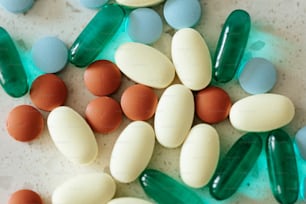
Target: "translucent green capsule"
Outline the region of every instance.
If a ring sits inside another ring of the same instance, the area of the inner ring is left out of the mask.
[[[295,203],[298,197],[299,191],[299,185],[297,165],[294,149],[290,136],[284,131],[280,129],[270,132],[267,138],[266,145],[266,155],[268,167],[270,181],[270,185],[274,196],[277,201],[283,204],[291,204]]]
[[[101,8],[101,9],[88,24],[77,38],[71,47],[69,51],[69,61],[73,64],[78,67],[84,67],[89,65],[98,55],[106,44],[116,32],[120,26],[124,18],[125,14],[124,10],[120,6],[112,4],[108,4]]]
[[[226,20],[219,38],[217,46],[214,57],[213,66],[213,79],[217,82],[225,83],[231,80],[234,76],[244,53],[245,48],[248,40],[250,29],[251,24],[251,20],[249,15],[246,11],[242,10],[235,10],[230,14]]]
[[[3,88],[6,92],[8,94],[13,97],[20,97],[27,93],[28,89],[27,78],[21,59],[17,50],[14,43],[9,34],[4,28],[0,27],[0,83]]]
[[[146,194],[153,199],[159,204],[197,204],[203,204],[203,202],[197,194],[187,187],[165,174],[159,171],[151,169],[147,169],[140,175],[139,179],[142,186]]]
[[[260,135],[255,133],[247,133],[240,138],[231,148],[224,157],[218,166],[209,186],[210,194],[218,200],[223,200],[228,198],[236,192],[238,188],[253,166],[260,154],[262,149],[262,141]]]

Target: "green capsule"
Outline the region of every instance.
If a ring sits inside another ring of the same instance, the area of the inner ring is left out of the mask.
[[[165,174],[157,170],[147,169],[140,175],[139,179],[142,187],[147,195],[155,200],[159,204],[169,204],[173,203],[178,204],[203,204],[203,202],[197,194],[187,187]]]
[[[209,188],[211,195],[218,200],[223,200],[228,198],[236,192],[238,188],[253,166],[260,154],[262,149],[262,144],[261,135],[254,133],[247,133],[240,138],[231,148],[224,157],[218,166],[216,171],[210,183]]]
[[[27,78],[21,59],[13,41],[8,33],[4,28],[0,27],[0,81],[1,85],[6,92],[8,94],[13,97],[20,97],[27,93],[28,89]]]
[[[294,149],[290,136],[284,131],[280,129],[270,132],[267,138],[266,145],[266,155],[268,167],[270,181],[270,185],[274,196],[277,201],[283,204],[291,204],[295,203],[298,197],[299,191],[299,185],[297,165]]]
[[[250,30],[251,22],[249,14],[243,10],[235,10],[228,16],[221,32],[217,46],[214,57],[213,66],[213,79],[218,82],[224,83],[230,81],[234,76],[236,72],[244,52],[248,39]]]
[[[106,44],[116,32],[120,26],[124,18],[125,14],[124,10],[120,6],[112,4],[108,4],[101,8],[101,9],[88,24],[77,38],[71,47],[69,51],[69,61],[73,64],[78,67],[84,67],[89,65],[98,55]]]

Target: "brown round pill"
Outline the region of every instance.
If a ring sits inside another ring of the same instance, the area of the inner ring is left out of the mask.
[[[218,87],[208,87],[198,92],[196,95],[195,105],[196,111],[197,116],[203,121],[207,123],[213,124],[214,123],[218,123],[224,120],[228,117],[230,109],[232,104],[229,95],[222,89]]]
[[[55,108],[64,104],[66,100],[68,91],[64,81],[54,74],[44,74],[35,79],[31,87],[30,93],[30,97],[33,104],[38,108],[45,111],[50,111]]]
[[[89,124],[95,132],[100,133],[106,134],[111,132],[119,127],[121,123],[122,119],[122,113],[121,108],[118,102],[115,100],[111,98],[106,96],[102,96],[91,101],[87,106],[85,112],[86,120],[87,120]]]
[[[40,135],[44,128],[44,120],[42,115],[38,110],[31,106],[27,105],[21,105],[16,107],[10,112],[8,116],[6,125],[8,133],[17,141],[26,142],[30,141],[36,138]]]
[[[12,194],[8,202],[8,204],[43,204],[43,202],[40,196],[35,192],[31,190],[24,189],[22,190],[16,191],[16,192]]]
[[[111,94],[115,92],[119,87],[121,83],[121,73],[119,69],[115,64],[110,61],[106,60],[99,60],[94,62],[88,66],[84,73],[84,79],[85,85],[90,92],[94,95],[99,96],[103,96]]]
[[[154,114],[157,106],[158,100],[158,98],[153,89],[143,85],[139,84],[128,87],[123,93],[121,99],[121,106],[124,113],[129,119],[134,120],[147,120],[151,118]]]

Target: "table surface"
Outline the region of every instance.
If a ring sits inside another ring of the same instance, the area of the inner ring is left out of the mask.
[[[271,92],[282,94],[289,97],[296,106],[296,114],[292,122],[284,128],[293,138],[298,129],[306,125],[306,68],[306,39],[305,35],[306,29],[305,21],[306,17],[306,1],[294,0],[290,1],[270,0],[246,0],[242,1],[232,0],[201,0],[203,14],[199,24],[195,27],[204,37],[213,55],[219,35],[225,19],[230,12],[235,9],[244,9],[249,12],[252,19],[252,29],[246,52],[252,56],[264,57],[272,62],[276,66],[279,80]],[[81,166],[73,164],[61,155],[54,145],[46,128],[40,137],[29,143],[23,143],[17,142],[10,137],[6,130],[6,118],[10,110],[18,104],[32,104],[28,95],[20,98],[11,98],[0,88],[0,203],[6,203],[11,193],[22,188],[29,188],[39,192],[46,204],[51,203],[51,197],[53,190],[65,180],[79,174],[91,172],[109,172],[109,160],[112,148],[116,139],[124,127],[130,122],[125,118],[119,129],[111,134],[105,135],[96,134],[99,147],[99,154],[95,162],[88,166]],[[68,48],[97,11],[84,8],[77,0],[41,0],[35,2],[34,7],[25,14],[12,14],[0,7],[0,26],[4,27],[11,35],[17,46],[24,54],[28,60],[32,44],[41,37],[50,36],[56,36],[65,42]],[[216,201],[210,196],[206,187],[198,190],[206,203],[277,203],[274,199],[270,190],[265,158],[263,152],[258,161],[237,192],[233,197],[224,201]],[[58,74],[66,83],[69,91],[69,95],[66,104],[76,110],[83,116],[87,103],[95,97],[86,90],[83,81],[84,69],[76,68],[70,64]],[[160,170],[179,180],[178,164],[180,148],[172,149],[165,149],[156,143],[154,154],[148,166]],[[227,120],[214,126],[220,135],[222,157],[230,147],[243,133],[235,130]],[[116,197],[129,196],[134,196],[148,199],[137,181],[129,184],[123,184],[117,183]],[[165,24],[161,39],[152,45],[170,57],[170,49],[171,37],[175,31]],[[229,93],[233,102],[248,95],[240,87],[236,79],[221,87]],[[306,162],[297,154],[300,176],[300,180],[304,179],[306,170]],[[112,96],[119,101],[123,90],[133,83],[124,77],[122,87]],[[111,54],[118,45],[120,40],[115,41],[109,48]],[[37,70],[28,67],[28,71],[37,74]],[[162,10],[162,4],[155,7],[160,13]],[[48,112],[42,112],[44,119],[48,117]],[[298,203],[303,203],[300,195]],[[121,33],[123,42],[125,33]],[[159,95],[161,90],[156,90]]]

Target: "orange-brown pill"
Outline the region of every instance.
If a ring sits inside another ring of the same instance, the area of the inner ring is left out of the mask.
[[[30,141],[38,137],[42,132],[44,128],[44,120],[42,115],[38,110],[31,106],[27,105],[21,105],[16,107],[12,110],[11,111],[8,116],[6,125],[8,133],[17,141],[26,142]]]
[[[43,204],[43,202],[39,194],[31,190],[26,189],[22,189],[22,190],[17,191],[13,193],[10,197],[8,204]]]
[[[67,88],[63,80],[54,74],[44,74],[35,79],[33,83],[32,84],[30,92],[30,97],[33,104],[38,108],[45,111],[50,111],[59,106],[63,105],[65,103],[67,96],[67,92],[68,94]]]
[[[121,73],[117,65],[107,60],[99,60],[94,62],[88,66],[84,73],[84,79],[85,85],[89,91],[93,94],[97,96],[103,96],[108,95],[113,93],[120,87],[121,81]]]
[[[85,112],[86,119],[89,124],[95,132],[105,134],[112,132],[120,126],[122,119],[122,113],[120,105],[117,101],[107,96],[102,96],[91,101],[87,106]]]
[[[218,87],[209,87],[200,91],[196,94],[196,98],[195,102],[196,112],[197,116],[203,121],[211,124],[218,123],[224,120],[228,117],[231,106],[232,105],[231,100],[228,94],[222,89]]]
[[[127,88],[123,93],[121,99],[121,106],[124,113],[129,119],[134,120],[147,120],[151,118],[154,114],[157,106],[158,100],[158,98],[152,88],[140,84],[136,84]]]

